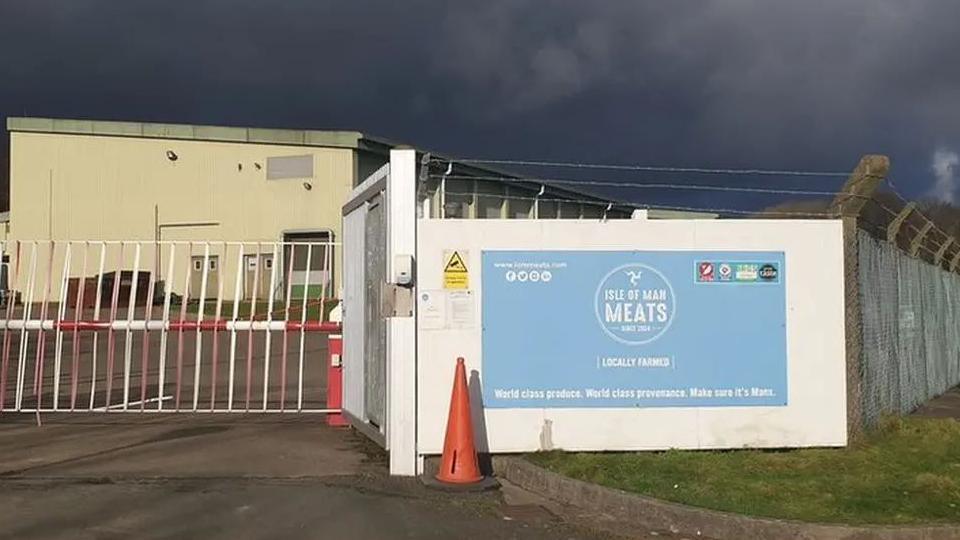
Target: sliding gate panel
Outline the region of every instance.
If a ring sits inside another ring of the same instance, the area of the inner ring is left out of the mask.
[[[325,306],[336,300],[328,279],[294,289],[292,280],[294,255],[309,261],[331,251],[332,244],[288,242],[158,242],[132,241],[11,241],[3,248],[12,258],[8,293],[0,312],[0,412],[339,412],[326,406],[327,332],[339,332],[340,324],[327,321]],[[276,265],[250,264],[259,260],[278,261]]]
[[[389,464],[391,475],[416,475],[416,431],[415,326],[412,282],[401,275],[400,268],[412,266],[416,245],[416,152],[411,149],[392,149],[390,153],[390,161],[355,187],[343,208],[344,268],[343,278],[344,288],[343,328],[344,336],[344,413],[353,426],[389,451]]]
[[[382,294],[385,281],[386,259],[386,232],[384,216],[384,196],[381,194],[370,200],[367,206],[367,213],[365,225],[365,258],[366,262],[365,285],[365,322],[364,393],[364,407],[368,420],[375,425],[380,426],[384,425],[386,409],[386,328],[382,310]]]

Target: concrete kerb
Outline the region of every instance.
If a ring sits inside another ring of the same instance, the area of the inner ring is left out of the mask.
[[[724,538],[752,538],[776,540],[790,539],[803,540],[935,540],[960,539],[960,526],[930,526],[908,527],[854,526],[810,523],[754,517],[685,506],[569,478],[542,468],[520,457],[512,456],[495,456],[492,462],[497,475],[522,488],[557,502],[612,517],[626,524],[635,524],[646,529],[659,529],[685,535]]]

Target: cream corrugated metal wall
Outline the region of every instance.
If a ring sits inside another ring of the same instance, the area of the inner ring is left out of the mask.
[[[304,230],[330,230],[339,241],[341,224],[341,207],[355,180],[355,157],[353,149],[147,138],[15,132],[11,134],[11,225],[9,240],[153,240],[155,236],[155,204],[159,209],[159,223],[218,222],[217,226],[163,229],[162,240],[281,241],[283,231]],[[310,179],[266,180],[267,157],[302,155],[313,155],[315,175]],[[141,268],[151,270],[156,265],[152,250],[142,253]],[[340,253],[335,253],[335,284],[339,282]],[[229,278],[236,273],[224,267],[221,276]],[[79,274],[78,262],[73,261],[71,276]],[[37,275],[45,274],[46,260],[42,260]],[[176,162],[167,158],[167,150],[177,154]],[[132,254],[124,259],[128,270],[132,262]],[[232,290],[233,283],[227,279],[224,290]],[[202,248],[194,248],[194,255],[202,255]],[[225,254],[220,254],[220,261],[226,266]],[[304,186],[305,180],[313,186],[309,191]]]

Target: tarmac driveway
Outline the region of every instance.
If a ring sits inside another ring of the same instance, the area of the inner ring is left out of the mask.
[[[33,538],[251,538],[347,538],[351,540],[400,538],[555,539],[600,537],[565,521],[524,495],[504,497],[502,493],[455,495],[429,490],[415,480],[387,477],[382,451],[351,431],[327,428],[319,416],[272,416],[246,417],[101,414],[47,418],[39,428],[31,415],[0,415],[0,538],[22,539]]]

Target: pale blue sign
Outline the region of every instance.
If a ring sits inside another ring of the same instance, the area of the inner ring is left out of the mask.
[[[482,252],[483,394],[485,407],[510,408],[784,406],[787,402],[785,267],[783,252],[603,251],[486,251]]]

